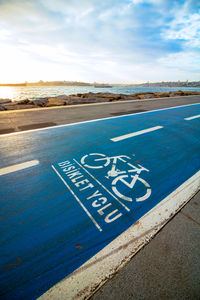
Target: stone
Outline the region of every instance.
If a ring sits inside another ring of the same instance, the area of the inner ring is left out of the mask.
[[[26,109],[35,108],[35,105],[27,104],[18,104],[17,101],[16,102],[8,103],[4,104],[4,105],[7,111],[8,110],[15,110]]]
[[[176,96],[175,92],[169,92],[169,97],[175,97]]]
[[[28,104],[31,102],[27,99],[23,100],[17,101],[15,102],[20,105]]]
[[[94,97],[84,98],[76,97],[70,98],[67,102],[67,104],[72,104],[70,105],[77,104],[84,104],[93,103],[108,102],[111,100],[107,98],[102,98],[96,97],[92,96]]]
[[[37,106],[42,107],[48,102],[48,98],[40,98],[38,99],[37,99],[30,101],[30,104],[33,104]]]
[[[17,101],[15,101],[13,102],[4,104],[4,107],[7,109],[5,110],[10,110],[17,109],[16,106],[17,108]],[[20,109],[20,106],[18,106],[19,108],[18,109]]]
[[[184,95],[200,95],[200,92],[192,91],[184,91]]]
[[[133,94],[129,95],[126,95],[124,99],[127,100],[136,100],[141,99],[139,97]]]
[[[2,99],[1,97],[0,102],[0,104],[9,103],[13,102],[11,101],[13,100],[6,98],[7,99]]]
[[[154,98],[154,94],[139,94],[137,95],[139,99],[147,99]]]
[[[80,97],[85,98],[93,97],[95,94],[91,92],[83,94],[81,94],[83,95]],[[75,95],[73,96],[78,96],[76,95]]]
[[[71,105],[75,104],[79,104],[86,103],[86,101],[89,99],[85,99],[83,98],[74,96],[72,97],[68,97],[70,98],[66,101],[67,102],[65,103],[70,105],[71,103]]]
[[[69,96],[67,95],[58,95],[60,96],[56,96],[56,98],[66,100],[68,100]]]
[[[177,92],[176,90],[175,95],[179,96],[183,96],[184,94],[184,92],[180,90],[178,91]]]
[[[7,110],[4,106],[0,104],[0,111],[4,111]]]
[[[103,98],[108,98],[117,99],[121,96],[119,94],[105,93],[98,93],[94,96],[96,97]]]
[[[66,105],[67,104],[66,100],[57,98],[58,97],[50,97],[49,99],[48,97],[48,101],[44,104],[45,107],[58,106]]]
[[[170,96],[169,92],[162,92],[164,93],[160,92],[162,93],[157,92],[153,94],[156,96],[154,97],[159,98],[166,97],[170,97]]]
[[[0,99],[0,111],[7,110],[11,110],[24,109],[40,107],[48,107],[68,105],[78,105],[92,103],[100,103],[107,102],[135,100],[146,99],[165,97],[187,96],[188,95],[200,95],[200,92],[188,91],[183,91],[179,90],[179,91],[168,92],[158,93],[160,92],[155,93],[151,93],[151,92],[131,94],[130,95],[124,94],[103,93],[101,92],[95,93],[91,92],[82,94],[80,93],[72,95],[61,95],[54,97],[50,97],[40,98],[33,100],[29,100],[27,99],[13,102],[9,99]]]
[[[93,100],[94,98],[94,103],[106,102],[110,102],[116,100],[112,97],[108,98],[110,97],[94,97]]]

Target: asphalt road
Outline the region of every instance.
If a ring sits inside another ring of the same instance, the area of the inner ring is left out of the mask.
[[[18,131],[28,130],[36,128],[40,128],[57,125],[74,123],[84,121],[104,118],[127,114],[130,114],[164,108],[189,104],[198,103],[200,102],[200,95],[194,96],[177,97],[145,100],[116,102],[103,104],[93,104],[85,105],[67,106],[59,107],[42,109],[42,108],[27,110],[11,111],[4,111],[0,112],[0,134],[4,134],[13,132]]]
[[[6,299],[31,299],[40,295],[54,284],[68,275],[109,243],[121,233],[129,227],[198,171],[200,167],[199,151],[200,145],[199,133],[200,107],[199,103],[185,106],[91,122],[52,128],[47,130],[29,131],[15,135],[0,136],[0,165],[1,233],[1,288],[2,296]],[[27,114],[36,113],[32,112],[19,112],[15,114],[24,114],[27,123]],[[95,110],[102,105],[83,107]],[[48,111],[58,115],[59,109],[53,109]],[[73,107],[73,112],[82,108]],[[39,113],[48,113],[40,109]],[[144,102],[144,106],[151,103]],[[70,112],[68,107],[65,111]]]

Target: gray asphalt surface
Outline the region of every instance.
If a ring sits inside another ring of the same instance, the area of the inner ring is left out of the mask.
[[[0,112],[0,134],[4,134],[13,132],[17,131],[26,130],[64,124],[66,124],[102,118],[118,116],[119,115],[135,113],[139,112],[159,109],[176,106],[191,104],[196,103],[200,103],[200,95],[196,96],[192,96],[178,97],[155,99],[121,102],[114,102],[102,104],[94,104],[70,106],[66,106],[51,108],[42,108],[22,110],[10,111],[4,111]]]

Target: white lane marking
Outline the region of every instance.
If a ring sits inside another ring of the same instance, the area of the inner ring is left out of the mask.
[[[87,170],[80,164],[75,160],[77,159],[72,159],[86,172],[103,188],[115,199],[128,211],[129,211],[131,210],[127,207],[116,197],[101,183]]]
[[[198,118],[200,118],[200,115],[194,115],[196,116],[193,116],[189,117],[183,119],[185,120],[192,120]]]
[[[153,127],[146,129],[135,132],[128,134],[127,134],[117,137],[109,139],[114,142],[116,142],[126,139],[140,135],[150,132],[155,131],[159,129],[163,128],[163,126],[157,126]]]
[[[175,108],[180,108],[192,106],[196,105],[200,105],[200,103],[195,103],[193,104],[183,105],[166,108],[154,110],[142,112],[130,114],[122,115],[123,116],[110,117],[98,119],[91,120],[78,122],[66,124],[59,125],[55,126],[51,126],[43,128],[33,129],[16,132],[5,134],[0,134],[0,138],[3,137],[7,136],[18,135],[31,132],[35,132],[45,130],[53,129],[70,126],[81,124],[96,122],[101,121],[113,119],[120,118],[122,118],[135,115],[144,114],[161,111],[174,109]]]
[[[14,165],[7,167],[1,168],[0,171],[0,176],[3,175],[18,171],[24,169],[35,166],[39,164],[39,161],[37,160],[34,160],[30,161]]]
[[[53,171],[54,170],[59,177],[63,182],[65,185],[69,190],[75,198],[77,201],[81,206],[86,213],[92,221],[96,227],[97,227],[99,231],[102,231],[102,229],[96,221],[89,212],[86,208],[82,203],[78,197],[76,195],[71,189],[69,185],[66,182],[61,175],[52,164]]]
[[[80,293],[81,295],[81,299],[89,299],[103,282],[104,283],[119,270],[141,249],[152,240],[159,231],[191,198],[199,190],[200,184],[200,171],[199,171],[175,190],[149,211],[137,222],[131,226],[100,251],[71,274],[55,285],[44,294],[38,298],[38,300],[57,299],[59,290],[59,299],[65,299],[67,294],[68,299],[80,299]]]

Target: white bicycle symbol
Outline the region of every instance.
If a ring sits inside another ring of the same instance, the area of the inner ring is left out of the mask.
[[[81,164],[87,168],[96,169],[107,168],[111,163],[111,169],[107,172],[106,179],[114,178],[112,182],[112,189],[115,194],[122,199],[128,201],[133,202],[131,201],[135,200],[127,195],[123,194],[127,188],[123,191],[119,191],[119,187],[123,185],[127,186],[129,189],[133,189],[138,183],[142,184],[145,188],[145,194],[135,199],[138,203],[139,202],[146,200],[150,197],[151,193],[151,189],[149,184],[143,179],[139,176],[142,171],[150,172],[150,171],[139,164],[136,166],[127,161],[131,159],[131,158],[125,155],[113,156],[109,157],[104,154],[96,153],[91,153],[83,156],[81,160]],[[117,169],[117,165],[125,163],[129,167],[126,171]]]

